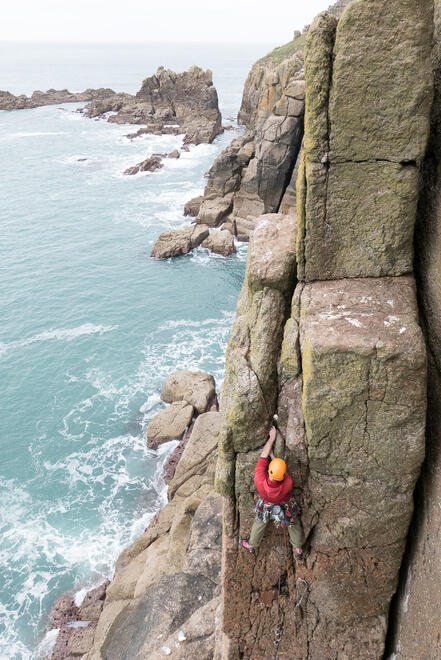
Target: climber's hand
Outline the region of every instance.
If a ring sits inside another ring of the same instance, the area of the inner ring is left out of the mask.
[[[271,440],[272,444],[275,440],[277,435],[277,430],[273,425],[270,429],[269,434],[269,440]]]

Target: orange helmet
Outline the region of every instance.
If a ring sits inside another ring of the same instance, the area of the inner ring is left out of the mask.
[[[279,481],[283,481],[286,471],[286,464],[284,460],[280,458],[274,458],[270,463],[268,468],[268,472],[269,476],[272,480]]]

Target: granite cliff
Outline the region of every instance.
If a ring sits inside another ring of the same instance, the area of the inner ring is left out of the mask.
[[[352,0],[319,15],[305,34],[256,63],[247,80],[239,119],[248,130],[216,159],[202,200],[189,206],[201,225],[221,225],[237,236],[249,239],[246,273],[228,348],[219,412],[200,413],[169,487],[169,503],[119,560],[87,658],[187,658],[196,653],[204,659],[265,658],[323,660],[441,658],[439,604],[441,455],[440,256],[441,90],[441,3],[426,0]],[[255,506],[254,467],[275,412],[280,422],[276,453],[286,459],[301,504],[307,559],[296,564],[281,530],[270,525],[256,559],[240,548],[240,539],[248,536]]]

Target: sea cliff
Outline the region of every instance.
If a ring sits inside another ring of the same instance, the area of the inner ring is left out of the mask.
[[[229,658],[378,659],[391,654],[400,659],[440,657],[439,599],[440,387],[439,209],[440,141],[440,3],[426,0],[357,0],[343,3],[317,17],[305,34],[256,63],[247,79],[239,118],[248,130],[215,159],[197,216],[197,224],[221,226],[241,240],[250,240],[245,278],[228,347],[219,411],[200,413],[169,487],[169,503],[155,517],[146,532],[121,554],[86,660],[173,657]],[[307,559],[296,564],[281,532],[270,525],[256,559],[240,548],[240,540],[249,534],[254,504],[253,468],[273,417],[278,413],[280,432],[276,453],[285,457],[301,507]]]

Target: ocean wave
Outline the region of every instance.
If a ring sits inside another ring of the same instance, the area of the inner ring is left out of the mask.
[[[7,135],[1,137],[1,141],[12,141],[16,139],[32,137],[48,136],[61,135],[66,135],[66,132],[62,131],[36,131],[32,132],[18,131],[20,132],[10,133]]]
[[[65,341],[71,341],[81,336],[86,335],[98,334],[100,335],[118,328],[118,326],[111,326],[95,325],[91,323],[86,323],[75,328],[65,329],[53,329],[47,330],[29,338],[5,343],[0,342],[0,356],[5,354],[12,350],[26,346],[30,344],[54,340]]]

